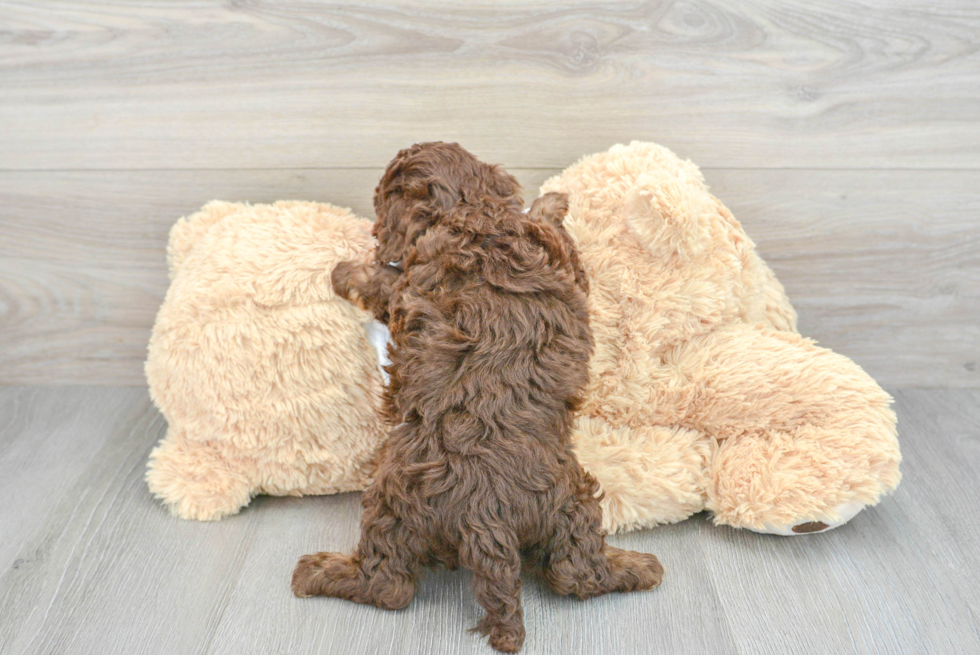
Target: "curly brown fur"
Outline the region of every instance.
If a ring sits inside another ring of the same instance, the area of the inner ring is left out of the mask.
[[[561,226],[568,199],[556,193],[541,198],[525,216],[516,180],[498,168],[484,164],[456,144],[419,144],[399,153],[387,169],[375,193],[377,265],[343,264],[333,272],[335,291],[388,321],[394,343],[386,408],[395,427],[380,454],[375,483],[363,495],[362,537],[354,554],[322,553],[301,557],[292,578],[296,596],[327,595],[397,610],[410,602],[423,566],[463,566],[473,572],[475,596],[487,612],[475,629],[488,636],[491,646],[505,652],[519,651],[525,636],[520,598],[522,560],[536,564],[554,592],[584,598],[610,592],[648,589],[660,584],[663,569],[655,556],[608,547],[601,533],[597,482],[580,467],[570,449],[573,414],[587,380],[592,344],[586,308],[587,282],[573,242]]]

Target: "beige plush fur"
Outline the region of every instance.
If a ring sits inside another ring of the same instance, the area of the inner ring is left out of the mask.
[[[196,214],[178,221],[171,230],[168,252],[171,286],[156,319],[145,368],[152,398],[169,422],[168,435],[152,453],[147,473],[148,486],[178,516],[209,521],[238,511],[256,494],[292,495],[332,493],[362,489],[370,479],[372,453],[386,433],[378,412],[382,384],[375,353],[369,345],[364,327],[372,317],[333,294],[329,276],[335,262],[367,256],[372,246],[371,222],[328,204],[293,202],[254,206],[213,201]]]
[[[789,535],[795,527],[835,527],[898,485],[900,456],[890,398],[858,365],[797,335],[795,314],[781,286],[729,211],[709,193],[697,167],[656,144],[635,143],[587,157],[541,187],[570,194],[570,210],[564,224],[577,242],[591,283],[590,310],[596,345],[587,397],[573,439],[578,458],[603,486],[604,528],[614,532],[678,521],[706,508],[718,523]],[[249,206],[213,203],[173,227],[169,256],[173,283],[156,322],[146,367],[152,395],[171,425],[167,437],[153,454],[147,478],[151,488],[182,518],[212,519],[236,512],[255,494],[317,494],[364,488],[369,476],[371,451],[385,434],[378,415],[380,383],[374,355],[363,330],[370,317],[332,295],[328,276],[335,262],[370,254],[369,223],[335,207],[304,202]]]
[[[544,184],[540,192],[561,191],[570,195],[570,210],[564,225],[576,240],[591,283],[590,309],[597,350],[591,362],[591,381],[574,446],[581,463],[596,475],[604,491],[605,528],[620,531],[680,520],[702,509],[711,510],[717,523],[787,534],[796,526],[819,521],[833,527],[843,519],[840,509],[872,504],[898,484],[900,456],[889,396],[856,364],[797,335],[795,314],[781,286],[729,211],[708,192],[698,168],[656,144],[634,142],[584,159]]]

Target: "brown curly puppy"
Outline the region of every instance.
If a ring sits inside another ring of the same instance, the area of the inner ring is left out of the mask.
[[[649,589],[659,584],[664,570],[655,556],[608,547],[601,533],[596,481],[583,471],[571,451],[569,435],[578,398],[587,381],[592,342],[586,307],[587,282],[573,243],[561,225],[568,201],[562,194],[547,194],[524,215],[517,181],[499,168],[482,163],[457,144],[427,143],[401,151],[387,169],[375,193],[377,252],[374,267],[344,262],[333,273],[334,290],[388,322],[394,343],[386,408],[395,427],[380,453],[375,483],[363,494],[362,537],[354,554],[320,553],[300,558],[291,585],[296,596],[335,596],[388,609],[404,608],[413,597],[422,568],[442,564],[450,568],[461,565],[474,573],[474,594],[487,613],[477,627],[498,651],[517,652],[525,637],[520,597],[522,560],[537,565],[554,592],[585,598],[609,592]]]

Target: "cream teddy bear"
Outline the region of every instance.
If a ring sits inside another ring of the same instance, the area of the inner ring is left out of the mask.
[[[591,381],[573,442],[582,465],[596,476],[604,491],[605,528],[615,532],[681,520],[700,510],[711,510],[716,523],[787,535],[818,531],[840,525],[898,485],[900,456],[890,398],[860,367],[847,358],[816,346],[796,333],[796,315],[781,286],[730,212],[708,192],[698,168],[656,144],[636,142],[585,158],[545,183],[541,190],[568,193],[571,208],[563,224],[577,242],[591,284],[590,314],[597,347],[591,363]]]
[[[145,370],[152,398],[170,425],[166,436],[152,453],[147,473],[148,486],[179,517],[211,521],[238,512],[256,494],[291,495],[335,493],[363,489],[370,480],[372,455],[386,432],[379,410],[383,382],[375,351],[370,344],[372,316],[333,294],[329,275],[336,262],[368,256],[372,245],[371,222],[327,204],[296,202],[255,205],[211,202],[199,212],[176,223],[170,233],[168,255],[171,283],[152,332]]]
[[[590,315],[596,342],[589,386],[573,438],[576,455],[602,486],[605,530],[619,532],[677,521],[709,509],[717,523],[790,536],[839,526],[898,485],[900,456],[889,396],[856,364],[799,336],[795,314],[781,286],[729,211],[709,193],[697,167],[656,144],[636,142],[585,158],[545,184],[540,192],[559,191],[569,195],[569,212],[563,224],[576,241],[591,282]],[[214,519],[237,512],[255,494],[320,494],[364,488],[369,480],[371,452],[384,436],[380,406],[383,329],[366,314],[332,295],[328,275],[337,261],[370,256],[370,223],[329,205],[297,202],[250,206],[215,202],[173,227],[169,252],[172,284],[156,321],[146,368],[152,396],[171,425],[167,436],[153,453],[147,477],[151,490],[183,518]]]

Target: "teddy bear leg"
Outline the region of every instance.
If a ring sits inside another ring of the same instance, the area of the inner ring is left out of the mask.
[[[785,536],[796,536],[831,530],[845,524],[868,505],[854,501],[847,501],[835,507],[825,520],[815,520],[799,522],[793,521],[784,524],[764,523],[759,529],[749,526],[745,528],[755,532]],[[836,520],[828,517],[834,515],[838,516]]]
[[[183,437],[182,431],[171,428],[167,436],[151,453],[146,475],[146,480],[151,493],[164,502],[172,513],[180,518],[206,521],[217,520],[236,513],[249,502],[254,493],[246,475],[237,470],[229,457],[220,453],[210,444],[189,441]]]
[[[680,374],[699,383],[689,410],[698,427],[713,437],[706,507],[714,513],[716,523],[780,534],[810,534],[841,525],[866,506],[873,505],[900,483],[900,453],[890,398],[856,363],[791,333],[776,332],[750,325],[732,324],[685,344],[686,351],[676,355],[685,364]]]
[[[682,428],[657,426],[616,427],[599,417],[579,417],[572,435],[573,449],[581,465],[598,480],[602,491],[602,530],[610,534],[681,521],[704,509],[706,473],[711,452],[711,440],[701,432]]]
[[[841,526],[867,506],[876,504],[879,498],[897,483],[898,474],[897,463],[854,456],[854,444],[861,439],[859,434],[845,435],[809,426],[792,436],[785,433],[748,434],[730,438],[718,444],[709,474],[707,508],[714,512],[715,522],[758,532],[789,536],[822,532]]]

